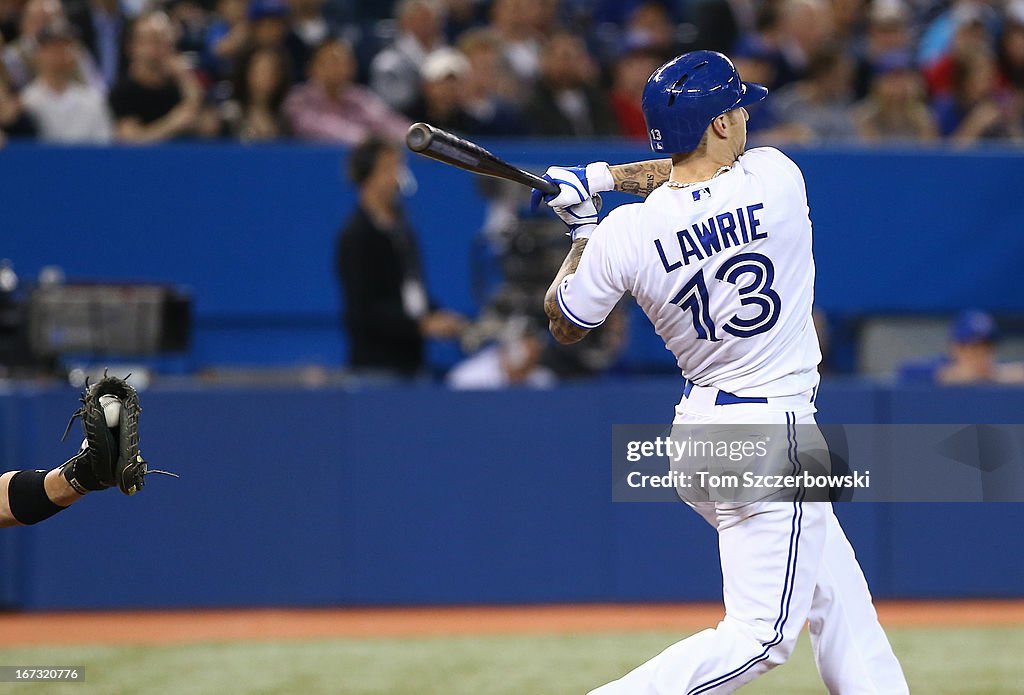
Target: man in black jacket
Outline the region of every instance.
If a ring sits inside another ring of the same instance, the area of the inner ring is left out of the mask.
[[[427,338],[457,338],[465,327],[465,320],[457,314],[439,309],[427,296],[418,250],[412,230],[399,203],[400,178],[403,172],[402,153],[395,144],[372,138],[355,148],[350,155],[348,173],[359,190],[358,206],[341,230],[337,247],[336,266],[343,292],[345,305],[344,320],[349,337],[350,364],[356,370],[412,377],[423,369],[424,363],[424,343]]]
[[[527,122],[531,124],[534,135],[549,137],[574,137],[585,138],[616,134],[617,130],[606,97],[596,86],[597,70],[581,38],[568,33],[557,33],[549,38],[542,51],[539,77],[526,109]]]

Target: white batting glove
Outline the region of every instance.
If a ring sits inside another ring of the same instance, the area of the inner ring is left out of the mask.
[[[551,208],[562,208],[581,203],[591,198],[596,193],[613,190],[614,182],[609,166],[606,162],[595,162],[585,166],[567,167],[553,166],[548,168],[543,178],[559,185],[559,193],[554,196],[543,196],[540,191],[534,188],[532,202],[535,209],[542,198]]]
[[[554,207],[555,212],[569,228],[569,235],[573,241],[583,238],[589,238],[598,224],[598,216],[601,206],[601,196],[595,193],[593,197],[576,204],[565,207]]]

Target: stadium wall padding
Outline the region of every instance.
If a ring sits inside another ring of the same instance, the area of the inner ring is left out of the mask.
[[[338,328],[339,295],[333,272],[334,239],[340,224],[355,204],[354,192],[341,176],[344,148],[294,145],[178,144],[152,147],[66,148],[11,143],[0,156],[1,257],[11,257],[18,271],[31,278],[46,264],[63,266],[69,278],[162,281],[189,287],[196,297],[196,334],[188,365],[339,363],[346,352]],[[1017,275],[1024,250],[1024,207],[1019,204],[1019,184],[1024,150],[835,150],[793,149],[789,153],[804,169],[815,228],[816,304],[824,310],[839,312],[949,312],[976,305],[993,311],[1020,311],[1024,297]],[[470,314],[476,310],[470,287],[470,247],[486,216],[475,176],[432,161],[409,157],[420,189],[406,204],[420,237],[430,291],[444,305]],[[551,163],[573,164],[598,159],[619,162],[650,157],[645,147],[621,142],[489,141],[482,143],[511,161],[540,172]],[[623,364],[664,364],[663,347],[646,325],[637,320]],[[607,194],[608,207],[628,201],[626,195]],[[453,354],[439,351],[435,359],[450,362]]]
[[[676,378],[566,386],[549,391],[455,392],[429,385],[334,389],[167,387],[144,392],[143,451],[153,467],[179,472],[180,480],[151,476],[141,494],[128,498],[113,491],[92,495],[40,526],[0,530],[0,599],[25,609],[719,600],[721,582],[714,531],[682,504],[612,504],[610,458],[611,424],[669,421],[681,387]],[[1024,504],[858,504],[837,507],[877,597],[1024,597]],[[839,423],[906,422],[1014,422],[1024,410],[1024,391],[992,388],[898,390],[851,381],[823,383],[818,403],[821,422]],[[0,392],[0,468],[49,468],[66,459],[76,445],[58,441],[77,394],[70,389],[23,386]]]

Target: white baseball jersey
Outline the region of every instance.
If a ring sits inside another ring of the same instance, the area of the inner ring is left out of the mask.
[[[711,386],[740,396],[777,397],[803,394],[818,384],[817,366],[821,357],[812,319],[814,272],[811,225],[804,181],[798,166],[775,148],[756,148],[742,155],[730,170],[707,181],[680,188],[661,185],[642,203],[619,206],[599,225],[588,242],[575,273],[566,277],[558,289],[558,301],[565,318],[588,330],[600,325],[624,293],[630,291],[674,356],[684,376],[699,386]]]

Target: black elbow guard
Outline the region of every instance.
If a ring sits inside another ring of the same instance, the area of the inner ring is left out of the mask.
[[[47,519],[66,508],[56,504],[48,497],[45,488],[45,478],[48,471],[25,470],[19,472],[12,477],[9,483],[8,494],[9,505],[14,519],[24,525],[32,525]]]

